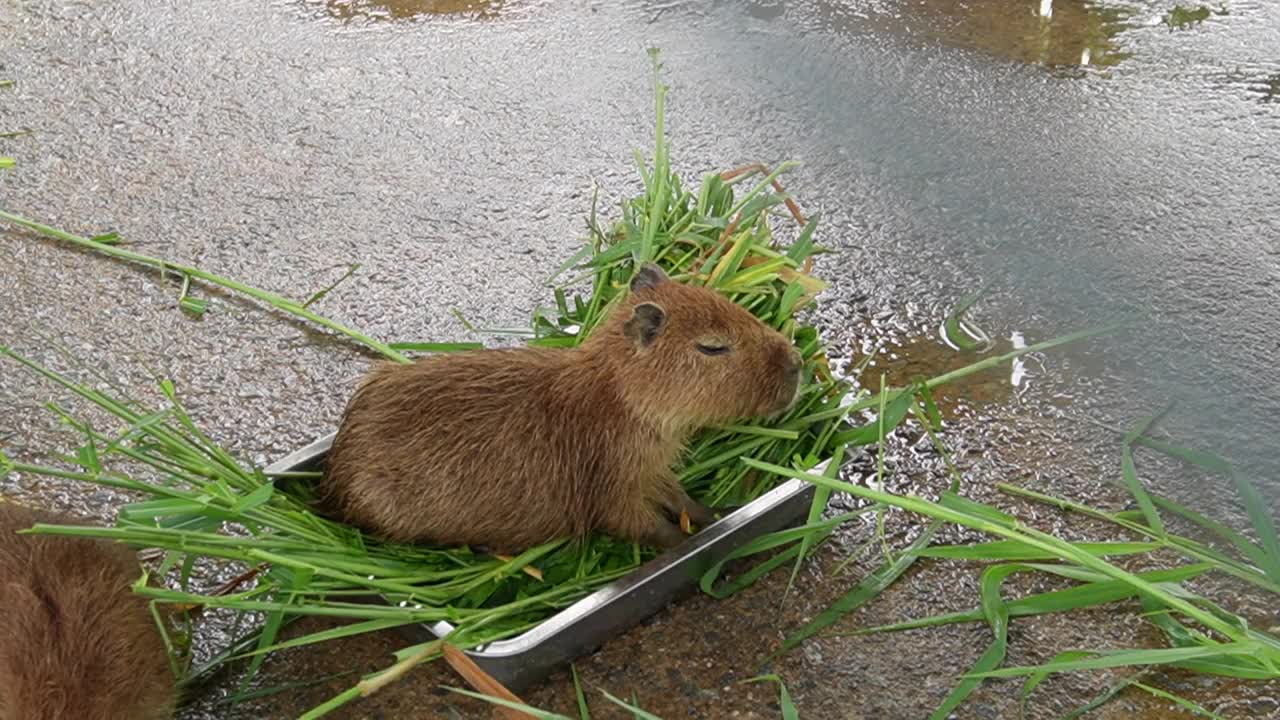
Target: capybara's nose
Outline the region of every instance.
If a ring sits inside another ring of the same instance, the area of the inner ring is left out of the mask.
[[[785,369],[788,376],[798,375],[803,366],[803,358],[799,352],[792,346],[787,354]]]

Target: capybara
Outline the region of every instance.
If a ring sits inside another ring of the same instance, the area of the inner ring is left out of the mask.
[[[17,535],[37,522],[66,522],[64,518],[48,513],[39,513],[0,498],[0,720],[159,720],[173,717],[178,692],[164,647],[145,600],[130,589],[140,572],[135,554],[124,546],[101,540],[44,535]]]
[[[627,540],[669,549],[686,537],[677,524],[682,511],[703,528],[715,519],[707,507],[691,499],[679,484],[673,468],[689,435],[702,426],[741,418],[770,416],[792,407],[799,393],[802,358],[788,339],[716,291],[675,281],[650,262],[636,270],[626,295],[583,343],[573,348],[520,347],[436,354],[410,363],[380,363],[369,372],[348,403],[325,463],[321,496],[345,521],[389,540],[447,545],[471,544],[496,552],[515,552],[557,538],[586,535],[596,530]]]

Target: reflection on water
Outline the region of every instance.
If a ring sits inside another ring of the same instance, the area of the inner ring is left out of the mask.
[[[1280,71],[1263,77],[1247,78],[1244,83],[1250,93],[1256,95],[1259,101],[1265,103],[1275,102],[1280,99]]]
[[[1126,28],[1132,12],[1126,9],[1089,0],[924,0],[909,7],[911,14],[931,21],[927,34],[942,42],[977,49],[1021,62],[1050,66],[1112,66],[1131,56],[1121,50],[1116,36]]]
[[[865,361],[867,367],[857,376],[856,387],[874,393],[879,392],[882,373],[886,387],[903,387],[915,380],[932,378],[1026,346],[1021,333],[1014,332],[1008,339],[995,339],[990,349],[981,353],[954,350],[938,339],[925,337],[909,338],[899,344],[896,340],[878,348],[864,347],[855,350],[850,364],[853,368]],[[1038,362],[1025,357],[958,379],[935,388],[931,393],[944,417],[954,417],[962,407],[976,407],[1002,403],[1016,393],[1021,393],[1034,376],[1045,372]],[[866,356],[874,351],[876,356],[870,359]]]
[[[324,12],[334,18],[346,21],[355,19],[368,20],[398,20],[414,18],[425,15],[465,15],[479,20],[494,17],[504,5],[505,0],[306,0],[307,5],[316,7],[323,5]]]
[[[1164,23],[1172,29],[1183,29],[1197,25],[1205,21],[1213,14],[1225,15],[1230,13],[1224,6],[1214,12],[1208,7],[1203,5],[1188,7],[1176,4],[1163,18]]]

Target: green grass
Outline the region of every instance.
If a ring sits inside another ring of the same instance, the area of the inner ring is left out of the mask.
[[[898,507],[931,518],[930,531],[946,521],[1003,539],[967,545],[928,548],[928,531],[895,560],[878,570],[811,622],[787,638],[775,657],[874,597],[888,585],[881,577],[919,557],[982,562],[979,608],[844,633],[892,632],[962,622],[987,622],[993,635],[990,645],[934,712],[933,719],[946,718],[985,678],[1026,676],[1022,702],[1051,673],[1126,667],[1167,666],[1246,680],[1280,679],[1280,639],[1270,632],[1251,628],[1248,622],[1182,584],[1213,571],[1248,581],[1264,592],[1280,593],[1270,570],[1277,558],[1271,546],[1275,526],[1251,483],[1237,475],[1226,461],[1214,455],[1152,440],[1145,435],[1155,419],[1151,416],[1124,433],[1121,465],[1122,485],[1133,497],[1138,511],[1111,513],[1007,484],[998,485],[1005,492],[1112,523],[1143,540],[1101,543],[1067,542],[1035,530],[991,506],[972,502],[947,491],[937,503],[911,496],[896,496],[792,469],[748,463],[781,476],[803,478],[822,488],[852,493],[882,506]],[[1138,601],[1144,618],[1161,631],[1168,645],[1161,648],[1106,649],[1084,648],[1068,650],[1041,666],[1003,667],[1011,618],[1090,609],[1123,601]],[[1170,500],[1148,492],[1139,480],[1131,449],[1136,443],[1155,447],[1197,466],[1233,478],[1260,542],[1255,541]],[[1023,572],[1046,573],[1076,582],[1072,587],[1009,601],[1001,589],[1007,577]],[[1154,571],[1130,573],[1105,558],[1162,552],[1179,554],[1194,562]],[[1190,521],[1232,547],[1238,556],[1229,556],[1196,539],[1170,533],[1159,515],[1161,508]],[[1080,714],[1102,704],[1128,686],[1174,702],[1189,711],[1212,715],[1192,702],[1138,681],[1134,680],[1090,702]]]

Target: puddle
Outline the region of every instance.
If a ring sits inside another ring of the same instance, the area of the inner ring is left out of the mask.
[[[1117,35],[1128,27],[1129,10],[1085,0],[1032,0],[970,1],[925,0],[910,7],[912,15],[926,20],[931,24],[924,34],[944,44],[971,48],[1016,61],[1053,67],[1070,66],[1113,66],[1131,56],[1121,48]]]
[[[879,3],[871,2],[819,4],[813,11],[826,25],[846,33],[878,32],[917,38],[932,44],[980,51],[999,58],[1061,70],[1088,67],[1108,67],[1116,65],[1133,55],[1120,35],[1138,23],[1136,7],[1092,0],[919,0],[907,3]]]
[[[305,4],[333,18],[344,21],[392,21],[413,19],[424,16],[455,16],[476,19],[489,19],[497,16],[506,4],[503,0],[304,0]]]
[[[1008,338],[994,339],[990,348],[984,352],[960,351],[950,348],[939,339],[930,337],[912,337],[902,341],[890,340],[881,346],[872,360],[867,358],[873,347],[854,348],[850,365],[854,368],[866,361],[866,366],[856,380],[858,386],[874,393],[878,391],[882,373],[887,386],[900,387],[920,378],[932,378],[1026,346],[1025,341],[1016,333]],[[1025,356],[949,382],[936,388],[931,392],[944,417],[955,417],[965,409],[1000,404],[1024,390],[1036,375],[1043,374],[1044,369],[1033,356]]]

